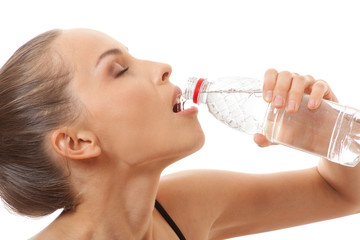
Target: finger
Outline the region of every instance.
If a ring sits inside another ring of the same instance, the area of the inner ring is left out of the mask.
[[[327,98],[329,99],[330,90],[329,86],[327,82],[323,80],[318,80],[313,84],[311,93],[309,98],[308,107],[310,109],[314,109],[318,108],[323,98]]]
[[[275,87],[273,94],[273,104],[276,108],[280,108],[285,106],[285,104],[288,92],[292,83],[292,75],[291,73],[287,71],[284,71],[279,73],[277,79]]]
[[[315,82],[315,79],[310,75],[306,75],[304,76],[305,80],[305,85],[304,83],[305,87],[304,85],[305,88],[304,91],[306,94],[310,94],[312,90],[312,86]]]
[[[268,69],[265,73],[264,77],[263,92],[263,97],[266,102],[271,102],[272,100],[273,92],[274,86],[275,88],[276,81],[278,74],[277,70],[273,69]]]
[[[261,134],[255,134],[254,137],[254,141],[258,146],[262,147],[266,147],[272,145],[272,143],[271,142],[267,140],[265,136]]]
[[[286,108],[287,112],[292,113],[296,112],[298,109],[301,103],[301,102],[305,87],[305,77],[298,74],[293,74],[293,78],[292,83],[290,90],[288,94],[288,102]]]

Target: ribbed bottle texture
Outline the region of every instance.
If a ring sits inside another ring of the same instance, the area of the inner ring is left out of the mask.
[[[235,129],[249,134],[253,134],[262,130],[262,126],[268,104],[262,100],[262,90],[259,81],[250,78],[234,77],[229,78],[220,78],[213,82],[211,82],[206,79],[189,78],[184,97],[187,99],[191,99],[194,103],[207,105],[211,114],[220,121]]]

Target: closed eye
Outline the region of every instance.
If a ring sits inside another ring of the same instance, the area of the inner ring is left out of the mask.
[[[116,74],[115,78],[118,78],[119,77],[129,69],[129,67],[126,67],[126,68]]]
[[[123,67],[123,65],[115,61],[111,63],[109,71],[111,75],[115,78],[118,78],[119,77],[128,70],[128,67]]]

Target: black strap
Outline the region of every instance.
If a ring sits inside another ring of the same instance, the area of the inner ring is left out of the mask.
[[[184,236],[178,227],[166,211],[162,206],[156,199],[155,202],[155,207],[158,211],[171,227],[177,235],[178,236],[180,240],[186,240]]]

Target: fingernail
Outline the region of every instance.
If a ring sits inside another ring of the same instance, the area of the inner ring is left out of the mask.
[[[275,106],[276,107],[282,107],[283,105],[283,100],[281,96],[276,96],[273,102],[273,103]]]
[[[271,102],[273,93],[271,92],[273,91],[267,91],[265,95],[265,99],[267,102]]]
[[[308,103],[308,108],[311,108],[312,109],[316,107],[316,103],[315,99],[310,99]]]
[[[287,109],[289,113],[290,110],[290,112],[294,112],[296,108],[296,102],[294,100],[290,100],[288,103]]]

